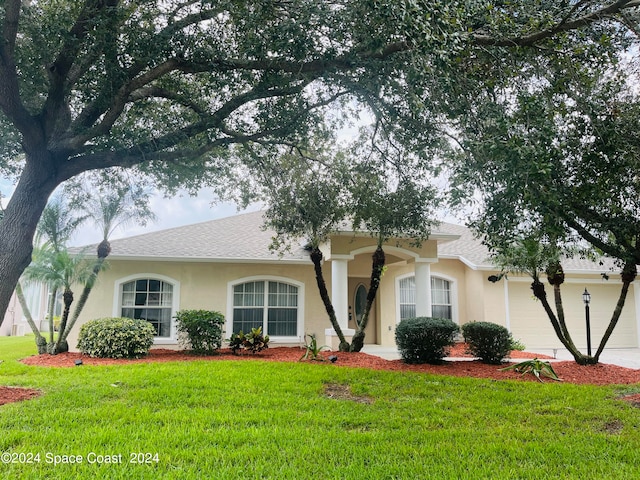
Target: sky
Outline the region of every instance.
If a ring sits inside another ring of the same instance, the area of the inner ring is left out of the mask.
[[[116,230],[110,240],[138,235],[166,229],[197,223],[230,216],[240,213],[236,205],[232,203],[220,203],[212,204],[213,196],[212,192],[203,188],[195,198],[185,193],[174,197],[166,198],[161,192],[152,196],[150,202],[150,208],[156,216],[156,220],[148,222],[145,226],[133,224]],[[79,229],[71,242],[71,246],[82,246],[97,243],[101,240],[101,233],[90,222]],[[260,209],[260,205],[254,205],[243,211],[254,211]]]
[[[197,196],[191,196],[184,192],[173,197],[166,198],[161,191],[151,196],[150,207],[157,219],[149,222],[145,226],[130,224],[123,228],[118,228],[109,239],[111,240],[138,235],[157,231],[231,216],[239,213],[259,210],[264,207],[259,204],[250,205],[246,210],[241,210],[233,203],[213,203],[214,195],[212,191],[207,189],[201,189]],[[90,222],[86,222],[78,230],[70,242],[69,246],[83,246],[95,244],[101,242],[101,231]],[[10,180],[0,178],[0,191],[2,195],[2,204],[6,205],[7,200],[12,194],[14,187]],[[439,220],[460,224],[461,221],[446,211],[442,211]]]
[[[185,193],[179,194],[175,197],[167,198],[160,192],[152,196],[150,202],[150,208],[157,217],[155,221],[151,221],[145,226],[133,224],[116,230],[110,239],[117,239],[200,222],[231,216],[240,212],[234,203],[222,203],[212,204],[213,193],[206,189],[202,189],[197,196],[193,197]],[[86,223],[80,227],[70,242],[70,246],[82,246],[101,242],[101,231],[90,222]],[[0,190],[2,197],[2,205],[5,206],[14,189],[13,183],[8,179],[0,178]],[[254,211],[260,209],[260,205],[254,205],[243,211]]]

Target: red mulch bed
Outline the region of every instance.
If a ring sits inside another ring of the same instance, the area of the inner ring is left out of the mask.
[[[197,356],[181,351],[162,349],[153,349],[147,357],[133,360],[92,358],[78,353],[68,353],[52,356],[47,354],[28,357],[21,362],[26,364],[47,367],[74,367],[76,360],[81,359],[84,365],[106,365],[140,363],[203,360],[212,361],[225,360],[298,361],[304,352],[301,348],[277,347],[268,349],[255,355],[248,354],[233,355],[229,349],[223,349],[214,356]],[[500,371],[500,366],[484,364],[476,360],[447,361],[440,365],[408,365],[399,360],[386,360],[379,357],[363,353],[321,352],[325,359],[334,354],[339,358],[334,364],[328,361],[314,363],[318,365],[360,367],[379,370],[400,371],[410,371],[442,375],[484,378],[498,380],[517,379],[527,381],[537,381],[533,375],[524,375],[511,371]],[[562,361],[551,364],[562,381],[577,384],[605,385],[616,384],[633,384],[640,383],[640,371],[609,364],[601,364],[589,366],[581,366],[572,361]],[[546,359],[551,358],[541,354],[513,351],[510,356],[513,362],[533,358]],[[459,344],[452,348],[449,354],[452,357],[470,357],[465,352],[465,344]],[[640,403],[640,395],[624,397],[628,401]],[[0,387],[0,405],[8,401],[3,395],[4,387]],[[17,394],[18,389],[9,389]],[[25,398],[30,398],[35,395],[32,393]],[[554,381],[546,379],[547,384]],[[25,399],[21,397],[14,401]]]
[[[36,390],[27,388],[15,387],[0,386],[0,405],[26,400],[39,396],[42,393],[38,390]]]

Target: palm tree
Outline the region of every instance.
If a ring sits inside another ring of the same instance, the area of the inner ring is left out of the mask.
[[[56,349],[54,339],[55,330],[54,323],[54,314],[56,297],[59,289],[64,283],[55,278],[53,261],[55,256],[61,252],[66,252],[66,245],[79,225],[85,220],[87,216],[76,216],[60,195],[50,201],[45,208],[38,225],[36,240],[37,247],[33,250],[32,264],[23,272],[22,281],[45,284],[49,291],[50,297],[48,306],[49,330],[49,342],[41,335],[38,327],[33,319],[22,290],[22,285],[20,281],[15,291],[28,323],[34,334],[39,353],[50,352]],[[62,266],[65,260],[63,253],[56,261],[57,266]],[[63,277],[72,278],[69,271],[59,274]],[[71,268],[67,265],[65,269]]]
[[[35,336],[35,342],[37,346],[38,354],[46,353],[47,349],[47,341],[41,334],[39,328],[34,321],[24,294],[22,286],[22,281],[18,281],[15,291],[16,291],[16,295],[20,304],[24,315]]]
[[[117,228],[136,222],[144,224],[149,220],[154,220],[155,216],[149,208],[147,203],[148,195],[144,190],[131,187],[120,189],[113,192],[95,197],[90,196],[82,208],[101,230],[103,239],[97,246],[97,258],[93,266],[92,272],[86,279],[83,290],[79,298],[72,316],[65,328],[61,333],[63,340],[67,338],[82,311],[100,273],[106,266],[105,260],[109,256],[111,249],[109,238]]]
[[[48,306],[49,330],[48,343],[40,333],[29,311],[21,287],[17,291],[18,297],[28,322],[35,334],[39,353],[47,352],[53,354],[68,351],[67,338],[83,308],[100,272],[106,267],[105,261],[111,250],[108,238],[116,228],[133,221],[143,222],[154,217],[147,204],[147,194],[141,189],[125,188],[97,197],[91,197],[83,203],[83,214],[78,216],[60,196],[51,200],[45,209],[39,223],[36,241],[40,246],[35,248],[32,263],[25,271],[23,277],[25,281],[42,283],[48,287],[50,297]],[[97,261],[89,262],[82,253],[71,255],[66,247],[75,229],[88,218],[92,218],[102,231],[103,239],[97,248]],[[61,319],[57,341],[55,337],[54,316],[56,298],[61,289],[64,307]],[[84,287],[72,316],[70,314],[74,296],[72,288],[73,284],[82,284]]]
[[[28,281],[37,281],[47,285],[50,295],[48,310],[49,326],[49,340],[47,346],[47,353],[54,354],[68,351],[68,347],[64,333],[69,315],[71,305],[74,299],[72,287],[76,283],[84,283],[92,272],[91,266],[82,255],[70,255],[66,249],[57,250],[51,246],[43,246],[35,249],[34,259],[31,265],[24,271],[24,278]],[[64,306],[57,340],[54,339],[54,313],[57,294],[60,290],[64,291],[62,297]]]

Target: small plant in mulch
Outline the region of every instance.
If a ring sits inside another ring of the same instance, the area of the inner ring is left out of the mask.
[[[306,351],[300,360],[305,360],[324,361],[324,358],[320,355],[321,351],[325,348],[330,349],[327,345],[318,346],[317,341],[315,334],[310,334],[306,337],[309,337],[309,342],[304,345]]]
[[[242,350],[250,352],[254,354],[268,348],[269,336],[262,334],[262,327],[255,328],[252,328],[251,331],[245,334],[243,331],[233,334],[229,340],[229,346],[233,353],[236,354],[238,350]]]
[[[534,358],[534,359],[525,361],[500,369],[500,371],[507,371],[512,370],[523,375],[528,374],[533,374],[540,382],[544,382],[541,377],[542,376],[558,381],[562,381],[557,375],[550,363]]]

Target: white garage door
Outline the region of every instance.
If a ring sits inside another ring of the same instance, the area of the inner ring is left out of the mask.
[[[620,293],[621,284],[617,283],[587,284],[575,283],[565,283],[562,287],[562,296],[566,322],[573,340],[577,347],[586,353],[586,330],[585,309],[582,297],[585,286],[591,294],[590,314],[592,351],[595,352],[609,323]],[[533,295],[529,282],[509,281],[509,304],[511,328],[514,338],[521,340],[529,350],[533,348],[558,348],[562,347],[541,303]],[[635,314],[634,288],[630,287],[622,314],[616,327],[607,344],[607,348],[628,348],[637,347],[637,325]],[[555,313],[555,303],[553,289],[550,285],[545,284],[548,300]]]

